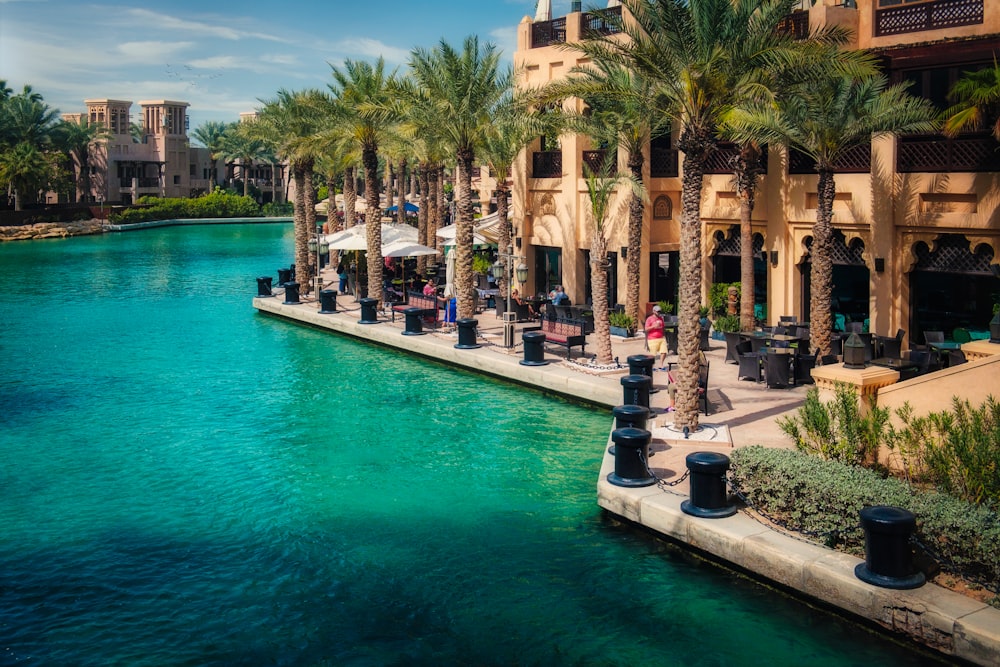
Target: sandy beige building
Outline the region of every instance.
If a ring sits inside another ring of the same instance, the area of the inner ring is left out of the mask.
[[[1000,295],[1000,206],[1000,145],[985,131],[948,139],[941,135],[880,139],[838,167],[834,219],[838,240],[834,273],[834,312],[838,323],[869,320],[871,331],[893,334],[900,327],[921,344],[923,330],[985,329]],[[945,108],[947,92],[962,73],[991,65],[1000,53],[1000,4],[976,0],[931,0],[923,3],[898,0],[820,0],[792,14],[788,28],[804,32],[808,26],[837,23],[855,31],[851,48],[870,49],[881,57],[886,73],[895,81],[911,81],[911,91]],[[532,270],[526,290],[538,292],[560,282],[576,304],[589,299],[587,198],[581,165],[600,156],[586,137],[563,135],[557,141],[537,139],[519,159],[514,178],[515,234]],[[766,167],[753,216],[757,310],[769,324],[785,313],[808,319],[811,229],[816,219],[817,178],[812,165],[795,153],[772,147],[766,154]],[[643,177],[650,197],[645,212],[640,301],[676,300],[682,156],[673,148],[674,135],[654,141],[647,149]],[[727,148],[719,149],[705,179],[702,205],[705,303],[711,283],[739,281],[739,208],[732,176],[726,169]],[[558,46],[581,39],[587,27],[602,28],[600,18],[583,11],[546,21],[525,19],[519,24],[515,66],[521,70],[521,85],[537,85],[565,76],[580,56]],[[624,301],[626,232],[623,215],[609,242],[613,300]]]

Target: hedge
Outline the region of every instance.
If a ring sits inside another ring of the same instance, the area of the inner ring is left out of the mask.
[[[181,219],[261,217],[261,207],[251,198],[216,190],[211,193],[195,198],[166,198],[142,197],[137,202],[143,208],[131,208],[119,213],[112,214],[109,221],[113,224],[126,224],[158,220]]]

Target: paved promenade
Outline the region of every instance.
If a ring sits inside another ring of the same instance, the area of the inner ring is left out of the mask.
[[[666,489],[656,486],[625,488],[607,483],[607,475],[614,470],[614,457],[606,453],[597,482],[598,505],[618,516],[685,543],[716,558],[868,620],[948,655],[981,665],[1000,665],[1000,610],[932,584],[905,592],[867,585],[854,576],[854,567],[862,560],[801,540],[767,526],[745,510],[725,519],[698,519],[679,510],[688,494],[687,482]],[[502,324],[491,310],[477,315],[480,349],[456,349],[457,333],[447,329],[419,336],[403,336],[404,318],[397,316],[395,324],[384,314],[377,325],[359,324],[360,308],[352,297],[339,297],[337,314],[320,314],[317,302],[309,300],[296,305],[284,304],[280,288],[274,297],[254,298],[253,307],[265,313],[376,343],[608,409],[610,434],[611,408],[624,402],[620,380],[627,372],[627,356],[645,353],[643,340],[612,338],[613,353],[626,368],[605,372],[567,361],[563,348],[547,348],[545,366],[524,366],[519,331],[513,351],[503,348]],[[728,452],[734,447],[757,444],[773,447],[793,446],[776,425],[776,417],[794,412],[804,400],[806,388],[768,389],[762,384],[737,380],[737,365],[725,363],[725,343],[714,340],[708,354],[710,415],[700,415],[701,428],[687,438],[671,426],[671,414],[659,412],[667,407],[666,372],[654,372],[654,387],[662,390],[651,395],[651,405],[657,413],[652,422],[651,470],[666,482],[678,479],[686,469],[685,457],[694,451]],[[588,357],[597,350],[588,344]],[[606,449],[607,443],[594,443]]]

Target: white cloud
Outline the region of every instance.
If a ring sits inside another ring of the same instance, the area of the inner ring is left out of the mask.
[[[127,10],[127,14],[135,21],[148,23],[150,29],[163,30],[179,30],[189,33],[211,36],[232,41],[247,38],[251,38],[281,42],[288,41],[276,36],[263,33],[237,30],[224,23],[221,16],[218,22],[205,22],[188,20],[144,9],[134,8]]]
[[[296,56],[289,54],[265,54],[260,56],[260,61],[267,63],[285,66],[289,66],[298,65],[300,62]]]
[[[178,52],[188,49],[195,44],[191,42],[134,41],[120,44],[114,49],[121,54],[128,57],[131,65],[140,64],[161,64],[170,60]]]
[[[359,37],[340,40],[332,45],[332,49],[348,58],[361,59],[383,57],[388,64],[403,64],[408,60],[410,53],[409,49],[390,46],[378,40],[370,38]]]
[[[498,28],[490,31],[489,35],[491,39],[502,52],[507,60],[511,59],[517,47],[517,26]]]

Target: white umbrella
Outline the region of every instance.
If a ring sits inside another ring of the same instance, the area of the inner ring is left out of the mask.
[[[436,249],[413,242],[401,239],[398,239],[387,244],[383,244],[382,249],[382,253],[383,257],[408,257],[423,256],[439,254]]]
[[[367,225],[357,225],[333,234],[327,235],[326,239],[331,249],[344,250],[367,250]],[[417,230],[409,225],[396,225],[382,224],[382,245],[401,239],[415,242],[417,237]]]
[[[497,213],[494,213],[473,221],[474,225],[473,245],[481,245],[496,244],[499,239],[499,217]],[[456,223],[439,228],[437,232],[437,236],[443,239],[445,245],[455,245]]]

